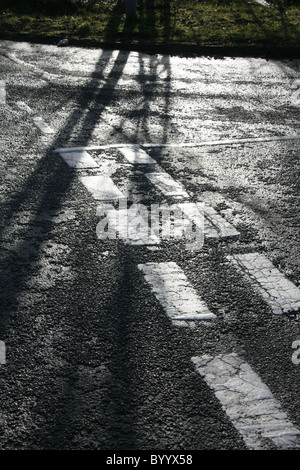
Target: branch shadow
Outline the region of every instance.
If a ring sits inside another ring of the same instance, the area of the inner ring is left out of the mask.
[[[115,247],[108,243],[108,249],[116,252],[113,262],[98,260],[98,242],[95,238],[95,230],[91,231],[89,213],[76,233],[68,236],[74,250],[66,256],[72,275],[57,282],[33,283],[39,277],[39,266],[45,245],[54,240],[63,251],[66,247],[61,230],[57,228],[57,215],[62,213],[78,177],[77,172],[67,168],[64,162],[49,149],[24,182],[22,188],[1,204],[2,224],[0,235],[4,240],[11,226],[13,234],[17,218],[26,211],[28,217],[20,238],[13,247],[2,252],[0,277],[2,286],[0,336],[18,350],[18,341],[23,341],[20,353],[9,352],[12,376],[25,373],[30,379],[23,387],[24,398],[34,395],[37,404],[30,413],[36,413],[36,427],[10,445],[15,448],[63,449],[78,448],[113,448],[136,449],[139,441],[136,411],[138,396],[138,383],[136,368],[139,356],[138,347],[142,341],[134,339],[136,320],[133,313],[136,309],[137,288],[134,284],[134,273],[137,269],[132,251],[120,243]],[[78,108],[70,114],[63,128],[57,134],[53,145],[54,149],[63,142],[68,144],[80,122],[76,139],[84,146],[90,142],[96,124],[115,97],[115,92],[131,52],[120,50],[103,85],[103,70],[113,58],[113,51],[103,51],[88,82],[76,97]],[[142,107],[136,120],[135,140],[154,138],[150,131],[152,110],[149,102],[156,98],[160,70],[165,71],[164,87],[161,96],[164,101],[161,123],[163,143],[167,141],[169,121],[171,67],[168,57],[144,56],[139,54],[139,67],[136,79],[142,94]],[[106,34],[116,36],[122,19],[119,0]],[[114,271],[118,267],[118,281],[112,292],[107,272]],[[144,15],[149,15],[148,21],[153,22],[153,0],[145,3]],[[133,33],[135,21],[131,19],[124,22],[124,31],[128,37]],[[44,337],[40,338],[34,327],[38,323],[44,322]],[[165,14],[165,33],[166,40],[170,31],[169,15]],[[76,207],[82,202],[76,198],[72,205],[82,216],[84,211]],[[90,346],[92,331],[99,349]],[[78,196],[88,197],[83,188]],[[165,0],[166,13],[171,1]],[[38,233],[31,235],[29,231],[39,229]],[[53,351],[49,356],[49,340]],[[144,68],[147,60],[150,73]],[[98,280],[93,276],[100,269]],[[122,133],[124,119],[119,127]],[[16,339],[10,343],[13,333]]]

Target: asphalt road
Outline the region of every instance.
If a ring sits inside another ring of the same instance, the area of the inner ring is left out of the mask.
[[[244,58],[190,58],[141,54],[133,52],[32,45],[1,41],[0,46],[0,156],[1,166],[0,211],[1,250],[0,381],[1,385],[0,442],[1,450],[78,450],[187,452],[201,450],[298,449],[300,424],[300,366],[296,351],[300,337],[298,288],[300,284],[299,236],[299,82],[300,62]],[[188,251],[184,239],[161,239],[157,245],[133,245],[121,239],[100,239],[97,235],[99,202],[80,178],[106,174],[130,203],[156,204],[203,203],[216,220],[207,215],[203,247]],[[144,176],[152,172],[162,173],[180,184],[189,195],[180,199],[162,192]],[[189,309],[197,296],[216,319],[176,320],[168,312]],[[70,167],[63,158],[73,146],[93,159],[95,167]],[[134,143],[157,163],[153,164],[133,164],[119,151]],[[249,266],[234,265],[233,257],[250,254]],[[239,234],[220,235],[219,223]],[[145,278],[144,267],[151,270]]]

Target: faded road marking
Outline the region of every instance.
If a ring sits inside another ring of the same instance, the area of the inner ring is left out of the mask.
[[[49,80],[51,79],[55,81],[56,79],[57,81],[57,76],[53,74],[51,74],[41,69],[35,65],[18,58],[14,53],[10,53],[5,51],[1,51],[2,55],[3,55],[9,59],[22,66],[26,67],[33,72],[37,73],[42,77]]]
[[[114,239],[122,239],[125,244],[141,246],[146,245],[156,245],[160,243],[160,239],[150,228],[146,216],[139,212],[133,211],[132,215],[130,209],[125,208],[116,210],[108,205],[98,206],[96,215],[101,216],[105,214],[106,217],[97,225],[97,232],[98,238],[103,239],[107,238]]]
[[[84,185],[90,193],[91,193],[95,200],[99,200],[103,201],[108,200],[117,200],[124,199],[124,195],[122,193],[113,182],[111,178],[107,175],[92,175],[88,176],[84,176],[79,178],[79,179]]]
[[[283,410],[268,388],[261,380],[248,363],[243,360],[236,354],[232,354],[213,356],[207,355],[193,357],[192,361],[195,365],[196,369],[214,393],[234,426],[243,438],[248,448],[252,450],[267,450],[271,448],[267,441],[271,441],[280,449],[285,450],[300,449],[300,432],[289,420],[287,415]]]
[[[86,151],[76,151],[72,152],[60,152],[61,156],[68,165],[69,167],[77,169],[82,169],[95,168],[99,167],[99,166],[89,153]]]
[[[166,173],[146,173],[145,175],[154,186],[159,190],[166,196],[174,196],[187,197],[189,196],[180,183],[174,180],[171,176]]]
[[[198,147],[226,145],[231,145],[247,143],[260,143],[275,142],[296,141],[300,141],[300,135],[296,135],[292,136],[276,136],[254,137],[235,139],[229,139],[209,141],[193,142],[171,143],[144,143],[139,146],[144,149],[155,148],[189,148]],[[78,150],[102,150],[111,149],[130,148],[134,145],[139,145],[137,144],[124,144],[113,144],[93,145],[81,147],[71,147],[67,149],[62,149],[71,151]],[[60,151],[61,149],[57,149],[56,151]]]
[[[203,210],[205,218],[206,223],[205,228],[205,236],[209,238],[223,238],[238,237],[240,234],[235,227],[223,218],[214,208],[209,206],[206,204],[198,203],[197,205],[199,210]]]
[[[146,281],[151,287],[152,291],[164,309],[171,320],[177,324],[177,322],[215,320],[217,317],[208,308],[205,302],[199,296],[194,288],[190,284],[181,268],[174,262],[150,263],[140,264],[137,266],[143,273]]]
[[[300,290],[279,271],[265,255],[258,253],[251,253],[247,254],[239,254],[230,256],[226,256],[254,285],[271,308],[274,314],[282,314],[298,310],[300,307]]]
[[[119,150],[122,154],[130,163],[135,164],[145,164],[150,165],[158,163],[148,155],[145,151],[141,149],[139,145],[131,145],[133,146],[129,147],[120,148]]]
[[[238,237],[240,234],[233,225],[232,225],[227,221],[213,208],[204,203],[196,203],[198,211],[204,215],[204,234],[205,238],[217,238]],[[178,205],[186,215],[188,218],[189,216],[190,204],[182,203]]]
[[[24,111],[30,115],[34,112],[32,110],[25,102],[21,101],[17,101],[19,102],[16,102],[16,106],[21,110]]]
[[[148,143],[141,144],[143,148],[179,148],[200,147],[207,146],[230,145],[240,144],[247,143],[260,143],[271,142],[294,141],[300,141],[300,135],[295,135],[293,136],[276,136],[254,137],[235,139],[227,139],[221,140],[209,141],[178,143],[163,144],[159,143],[156,144],[152,143]]]
[[[33,122],[38,129],[45,135],[54,133],[54,130],[44,121],[42,117],[36,116],[32,118]]]

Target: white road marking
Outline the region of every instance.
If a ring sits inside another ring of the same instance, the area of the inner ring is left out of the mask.
[[[213,208],[209,206],[205,203],[196,203],[199,213],[204,213],[204,236],[207,238],[217,238],[238,237],[240,234],[233,225],[232,225],[227,221]],[[190,204],[182,203],[178,205],[186,215],[189,216]]]
[[[285,450],[300,449],[300,432],[289,420],[287,415],[283,410],[268,388],[247,362],[243,361],[236,353],[214,356],[206,355],[193,357],[192,361],[199,373],[215,394],[232,423],[243,438],[249,450],[266,450],[268,439],[280,449]]]
[[[209,146],[228,145],[232,145],[246,143],[260,143],[275,142],[296,141],[300,141],[300,135],[296,135],[292,136],[277,136],[253,137],[237,139],[229,139],[209,141],[194,142],[168,143],[146,143],[140,144],[141,149],[156,148],[183,148],[202,147]],[[54,150],[57,152],[63,151],[86,150],[102,150],[116,148],[114,149],[127,148],[131,148],[133,144],[126,144],[113,144],[95,145],[80,147],[74,147],[59,149]]]
[[[242,273],[245,277],[249,279],[258,290],[264,299],[271,308],[274,314],[282,314],[298,310],[300,307],[300,289],[298,288],[281,273],[264,254],[256,253],[250,253],[246,254],[238,254],[227,257]]]
[[[36,116],[32,118],[33,122],[38,129],[45,135],[54,133],[54,130],[44,121],[42,117]]]
[[[42,117],[38,116],[33,116],[33,111],[25,102],[21,101],[16,101],[16,106],[21,110],[26,112],[27,114],[32,116],[31,118],[35,126],[40,130],[42,134],[46,135],[55,133],[54,132],[54,130],[44,121]],[[60,150],[63,151],[63,150],[64,149]]]
[[[208,321],[215,320],[217,317],[208,308],[206,304],[199,296],[194,288],[190,284],[181,268],[174,262],[150,263],[140,264],[137,267],[143,272],[146,282],[150,284],[152,290],[157,299],[165,310],[170,319],[177,324],[180,322]]]
[[[198,203],[198,208],[204,210],[205,222],[206,220],[205,229],[205,237],[210,238],[219,238],[238,237],[240,234],[233,225],[226,220],[219,214],[217,212],[214,208],[209,206],[206,204]]]
[[[145,151],[141,149],[139,145],[133,145],[129,147],[129,146],[122,148],[118,149],[122,154],[130,163],[135,164],[145,164],[150,165],[158,163],[148,155]]]
[[[118,144],[113,144],[95,145],[76,147],[70,147],[58,148],[53,151],[59,153],[63,151],[63,152],[84,151],[82,150],[90,151],[97,150],[118,149],[124,149],[126,148],[131,149],[133,145],[139,145],[137,144],[130,144],[122,143]]]
[[[1,80],[0,81],[0,105],[5,105],[6,103],[6,86],[5,81]]]
[[[188,208],[188,217],[185,216],[180,204],[162,205],[156,204],[150,205],[150,212],[148,207],[142,204],[133,204],[128,208],[125,199],[117,210],[112,204],[103,204],[98,206],[97,211],[97,216],[104,217],[97,226],[97,232],[98,238],[102,239],[111,238],[111,239],[120,238],[127,241],[126,243],[143,245],[150,244],[159,244],[161,239],[166,240],[184,239],[188,250],[198,250],[203,247],[204,239],[204,217],[203,213],[199,212],[195,203],[185,203]]]
[[[172,196],[187,197],[189,196],[180,183],[174,180],[171,176],[166,173],[146,173],[145,175],[154,186],[159,190],[166,196]]]
[[[31,108],[24,102],[22,101],[18,101],[17,103],[16,101],[16,106],[21,110],[26,112],[30,115],[34,113],[33,112]]]
[[[124,195],[122,193],[113,182],[111,178],[107,175],[92,175],[88,176],[84,176],[79,178],[79,179],[84,185],[90,193],[91,193],[95,200],[103,200],[101,201],[110,200],[117,200],[124,199]]]
[[[162,238],[167,240],[184,239],[185,241],[187,250],[202,250],[204,243],[204,215],[203,211],[199,211],[196,203],[188,202],[180,203],[154,205],[152,207],[153,209],[151,213],[151,225],[157,233],[159,233]]]
[[[105,218],[104,222],[107,226],[108,231],[99,233],[99,225],[97,228],[97,233],[100,238],[106,238],[106,233],[108,238],[122,239],[125,244],[134,246],[155,245],[160,244],[160,239],[150,229],[148,222],[141,213],[130,213],[130,209],[120,209],[116,210],[113,208],[99,206],[97,209],[97,215],[102,215],[105,213],[106,218]],[[104,224],[102,222],[101,227],[102,228]]]
[[[18,64],[28,68],[30,70],[32,70],[32,72],[36,72],[41,76],[46,79],[51,80],[57,80],[57,76],[44,71],[33,64],[31,64],[23,60],[18,58],[14,53],[7,52],[5,51],[1,52],[1,54]]]
[[[154,147],[163,148],[175,148],[196,147],[211,146],[228,145],[232,145],[246,143],[262,143],[271,142],[292,141],[296,141],[300,140],[300,135],[296,135],[292,136],[270,136],[260,137],[256,138],[254,137],[235,139],[228,139],[211,141],[191,142],[171,143],[167,144],[157,143],[158,144],[150,143],[146,143],[142,144],[142,148],[156,148]]]
[[[6,347],[4,342],[2,341],[0,341],[0,364],[6,364]]]
[[[82,169],[95,168],[99,167],[99,166],[89,153],[86,151],[75,151],[73,152],[62,152],[60,153],[61,157],[65,160],[69,167],[77,169]]]

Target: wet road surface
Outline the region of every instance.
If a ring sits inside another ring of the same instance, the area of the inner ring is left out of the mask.
[[[62,48],[1,41],[0,50],[1,188],[1,259],[0,376],[2,396],[0,415],[0,448],[4,450],[203,450],[298,449],[300,441],[299,382],[299,293],[300,275],[299,252],[299,107],[298,86],[300,62],[242,58],[187,58],[140,54],[135,52]],[[101,209],[114,195],[149,208],[153,204],[197,204],[203,217],[204,242],[199,249],[188,250],[184,237],[175,240],[161,237],[157,243],[126,243],[124,239],[101,239],[97,233]]]

